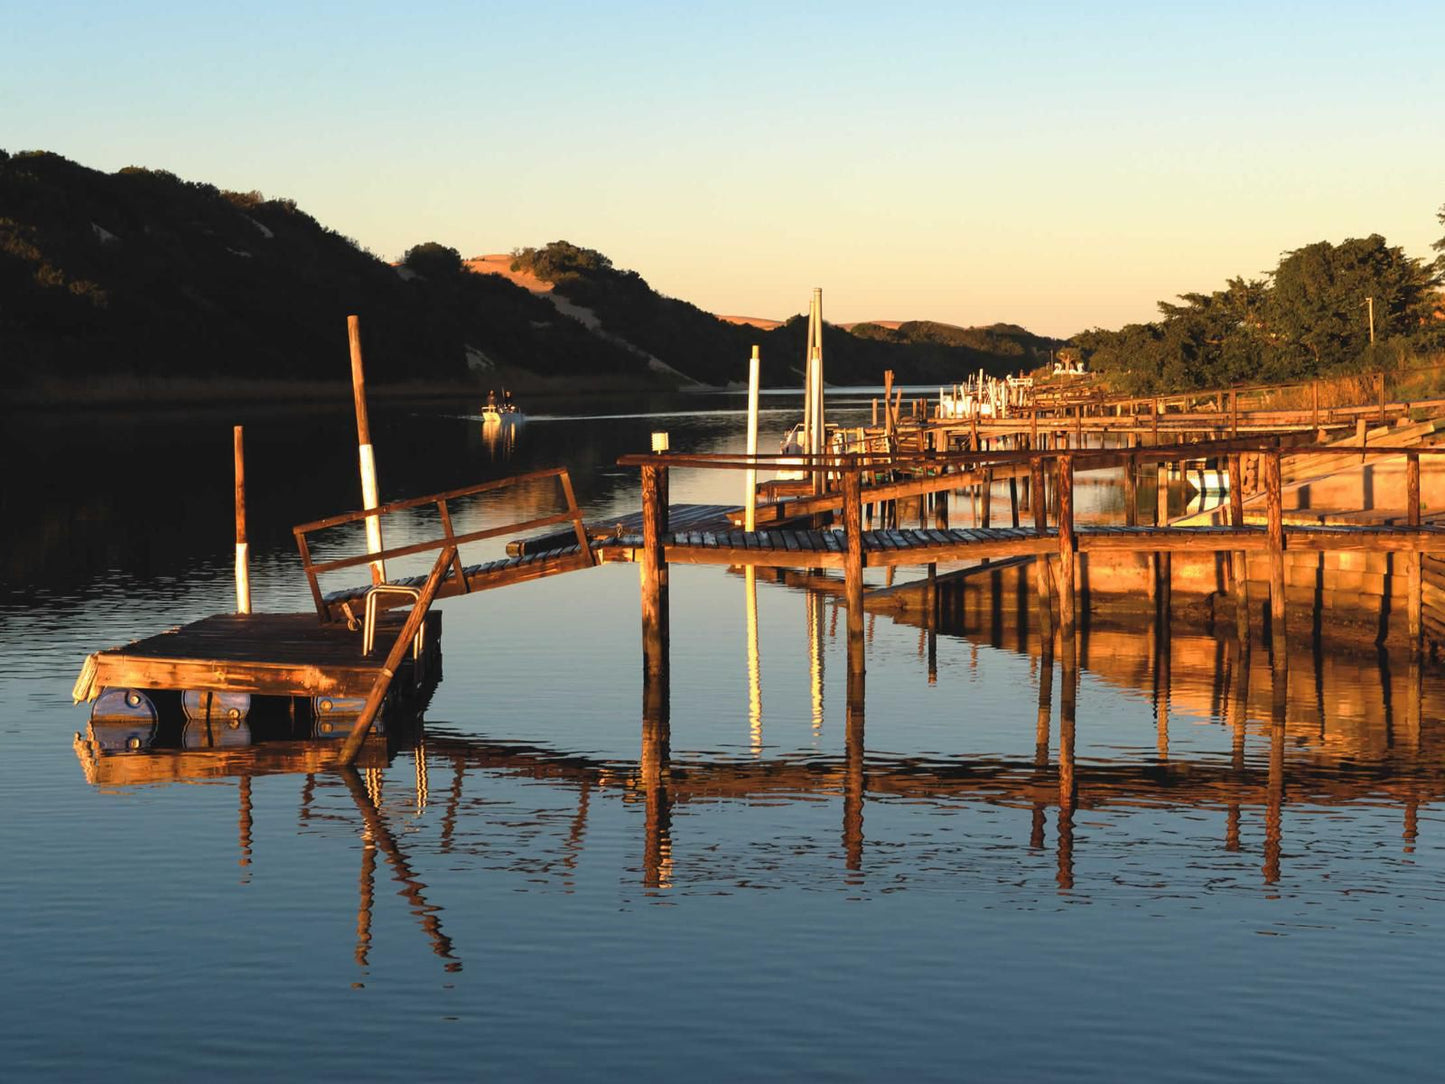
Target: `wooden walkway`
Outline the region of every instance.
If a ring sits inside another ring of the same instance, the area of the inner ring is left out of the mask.
[[[661,539],[668,563],[763,565],[786,567],[842,567],[848,543],[843,530],[707,531],[666,532]],[[1059,553],[1059,529],[1018,528],[938,529],[909,528],[862,532],[863,565],[881,567]],[[1078,552],[1267,551],[1267,527],[1247,525],[1242,527],[1076,527],[1073,534]],[[1316,551],[1352,550],[1445,553],[1445,526],[1285,526],[1286,549]],[[596,547],[600,561],[639,561],[644,542],[640,534],[616,539]]]

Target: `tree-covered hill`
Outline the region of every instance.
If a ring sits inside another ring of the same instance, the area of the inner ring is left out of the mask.
[[[0,153],[0,387],[41,386],[52,393],[165,380],[230,387],[245,381],[333,381],[346,379],[345,317],[360,314],[369,378],[376,385],[415,383],[464,387],[533,375],[539,381],[562,378],[576,387],[677,383],[668,367],[695,381],[719,386],[743,378],[751,345],[762,345],[768,384],[795,384],[802,369],[805,322],[799,317],[767,332],[718,319],[687,302],[660,296],[636,272],[618,270],[600,253],[562,242],[517,252],[516,260],[554,287],[562,306],[495,275],[471,273],[455,249],[433,240],[416,245],[393,267],[283,199],[230,191],[139,166],[104,174],[47,152]],[[877,334],[825,327],[828,381],[876,383],[890,367],[904,382],[951,382],[981,366],[998,373],[1036,364],[1052,344],[1017,328],[961,329],[919,322]]]
[[[157,377],[325,380],[346,378],[345,316],[361,315],[369,378],[378,383],[463,381],[491,363],[559,375],[595,374],[646,379],[646,367],[634,354],[600,339],[546,302],[502,279],[465,274],[460,265],[430,259],[443,245],[421,244],[396,268],[319,223],[288,200],[220,190],[164,172],[132,167],[107,175],[51,154],[0,154],[0,383],[11,386],[40,382],[79,384],[100,378]]]
[[[1259,382],[1279,382],[1315,376],[1394,367],[1414,354],[1445,348],[1445,321],[1438,287],[1445,257],[1428,264],[1375,234],[1334,244],[1324,240],[1284,254],[1277,267],[1262,279],[1231,278],[1220,291],[1179,295],[1178,302],[1159,302],[1160,319],[1111,331],[1097,328],[1078,334],[1072,341],[1084,351],[1088,364],[1118,390],[1133,393],[1151,393]],[[1434,247],[1445,249],[1445,238]]]

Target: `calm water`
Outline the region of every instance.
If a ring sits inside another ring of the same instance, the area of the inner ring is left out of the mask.
[[[345,410],[236,418],[223,412],[5,421],[0,618],[0,927],[8,933],[0,1045],[6,1078],[445,1078],[1328,1079],[1436,1075],[1442,1046],[1435,1020],[1445,946],[1444,683],[1372,654],[1294,656],[1286,696],[1275,695],[1268,664],[1203,635],[1091,627],[1071,713],[1061,705],[1067,679],[1010,618],[950,623],[936,635],[880,616],[868,620],[866,713],[845,715],[844,618],[835,598],[758,577],[759,663],[750,669],[745,578],[717,567],[673,567],[670,741],[643,717],[636,569],[615,565],[444,603],[444,677],[426,713],[424,738],[381,770],[353,776],[279,771],[132,786],[106,766],[90,784],[70,741],[87,719],[68,694],[85,653],[231,607],[230,423],[246,421],[256,608],[306,609],[290,525],[358,505],[352,422]],[[741,450],[737,398],[541,404],[512,441],[489,442],[466,410],[381,410],[374,426],[384,497],[416,495],[555,463],[569,466],[592,518],[636,507],[637,474],[610,465],[666,428],[675,450]],[[736,475],[700,472],[673,479],[674,501],[736,500]],[[465,509],[466,525],[514,520],[531,494]],[[765,416],[765,448],[794,420],[783,410]],[[128,759],[163,776],[177,758],[160,753]]]

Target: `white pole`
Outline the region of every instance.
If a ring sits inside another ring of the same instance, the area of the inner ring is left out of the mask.
[[[235,579],[238,614],[251,614],[251,596],[249,580],[249,552],[246,519],[243,435],[243,427],[238,425],[233,428],[235,494],[235,536],[236,540]]]
[[[813,372],[811,362],[815,336],[815,327],[818,316],[816,295],[810,302],[808,326],[804,362],[804,389],[802,451],[809,454],[814,451],[813,416]]]
[[[747,429],[747,455],[751,457],[757,455],[759,410],[760,361],[759,346],[753,345],[749,367],[748,416]],[[745,531],[756,530],[756,504],[757,470],[755,465],[748,468],[745,474]]]
[[[369,430],[358,316],[352,315],[347,318],[355,408],[358,432],[360,474],[364,509],[376,508],[379,503],[375,461]],[[383,548],[380,520],[378,516],[368,516],[365,521],[368,553],[380,553]],[[383,583],[386,579],[384,561],[378,560],[371,563],[373,583]]]
[[[822,453],[827,450],[824,403],[823,348],[822,289],[814,287],[813,296],[813,309],[815,313],[814,338],[811,344],[811,355],[816,358],[816,365],[813,372],[815,407],[815,452]]]

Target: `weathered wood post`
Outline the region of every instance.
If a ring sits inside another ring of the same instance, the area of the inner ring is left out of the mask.
[[[1131,527],[1137,526],[1138,514],[1138,499],[1137,484],[1138,458],[1132,451],[1128,456],[1124,470],[1124,521],[1126,526]],[[1133,444],[1134,438],[1131,434],[1130,444]]]
[[[1065,661],[1072,657],[1075,629],[1075,548],[1073,494],[1073,471],[1074,455],[1070,452],[1060,456],[1057,462],[1057,485],[1059,505],[1058,525],[1059,537],[1059,611],[1060,633]]]
[[[1231,388],[1230,394],[1231,436],[1238,437],[1239,421],[1238,389]]]
[[[751,458],[757,456],[759,408],[760,363],[759,346],[753,345],[749,367],[748,416],[747,425],[747,455]],[[744,529],[750,532],[756,529],[757,468],[755,462],[745,472],[745,512]]]
[[[885,445],[887,450],[892,451],[895,447],[895,428],[892,401],[893,391],[894,371],[890,369],[884,371],[884,396],[883,400]]]
[[[1009,494],[1011,527],[1017,529],[1020,525],[1019,497],[1016,467],[1011,464],[1009,468],[1011,472],[1008,483]]]
[[[234,464],[235,544],[235,582],[238,614],[251,614],[251,594],[249,580],[249,551],[246,522],[246,507],[244,465],[243,426],[236,425],[233,430]]]
[[[1378,406],[1379,414],[1378,419],[1381,426],[1385,425],[1387,420],[1386,409],[1386,375],[1383,370],[1378,375]]]
[[[849,455],[843,469],[843,521],[845,536],[845,557],[844,561],[845,599],[848,610],[848,629],[851,637],[855,623],[861,636],[863,609],[863,550],[861,504],[861,477],[856,455]]]
[[[1034,555],[1035,577],[1041,634],[1051,645],[1053,637],[1053,595],[1055,589],[1049,554],[1042,550]],[[1035,454],[1030,460],[1031,481],[1030,486],[1031,507],[1035,534],[1042,537],[1047,531],[1047,514],[1044,459]]]
[[[827,449],[828,445],[824,415],[823,392],[822,359],[821,346],[814,350],[810,363],[814,384],[814,401],[812,405],[813,426],[812,453],[821,456]],[[817,470],[810,475],[813,495],[817,496],[825,493],[827,476],[825,471]]]
[[[991,505],[993,474],[992,468],[986,467],[981,472],[982,476],[980,484],[981,515],[980,524],[982,528],[989,529],[991,525]]]
[[[1317,433],[1320,427],[1319,408],[1319,400],[1320,396],[1318,380],[1312,380],[1311,385],[1312,409],[1312,427]]]
[[[352,381],[358,436],[360,474],[364,509],[376,508],[379,503],[375,461],[369,427],[359,323],[357,315],[349,315],[347,319]],[[370,515],[365,521],[368,553],[380,553],[383,549],[380,517]],[[373,584],[385,582],[386,576],[384,562],[379,560],[370,563]]]
[[[1408,601],[1407,605],[1409,646],[1412,657],[1419,655],[1421,649],[1423,613],[1422,556],[1420,539],[1416,536],[1413,547],[1406,556],[1408,564]],[[1419,528],[1421,524],[1420,460],[1418,451],[1409,451],[1407,455],[1407,520],[1410,527]]]
[[[1172,602],[1171,596],[1172,584],[1172,551],[1165,549],[1155,551],[1156,584],[1154,598],[1157,607],[1167,616]],[[1164,459],[1158,462],[1156,493],[1156,527],[1165,527],[1168,523],[1168,475],[1169,465]]]
[[[1284,538],[1282,507],[1280,452],[1276,449],[1262,454],[1265,477],[1267,522],[1267,541],[1270,569],[1271,645],[1277,661],[1283,658],[1286,642],[1285,603]]]
[[[661,464],[647,464],[642,467],[642,500],[643,556],[639,568],[641,592],[644,674],[647,679],[665,677],[668,667],[669,614],[668,573],[664,541],[668,528],[667,467]],[[654,434],[654,452],[666,451],[666,447],[656,448],[658,437]]]
[[[1250,609],[1247,554],[1242,549],[1231,552],[1232,577],[1234,594],[1236,632],[1241,644],[1247,644],[1250,636]],[[1241,457],[1237,452],[1229,455],[1227,461],[1229,500],[1229,522],[1231,527],[1238,529],[1244,527],[1243,490],[1243,479]]]

